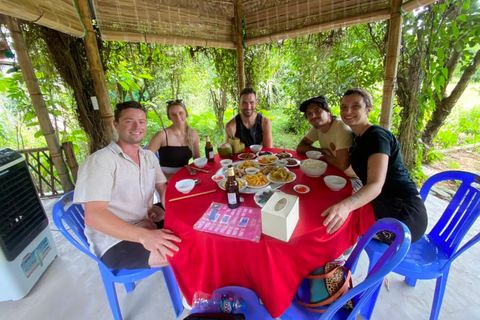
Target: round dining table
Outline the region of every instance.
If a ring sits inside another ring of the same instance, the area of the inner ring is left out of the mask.
[[[367,205],[352,212],[340,229],[331,234],[327,233],[321,213],[330,206],[352,195],[353,191],[350,181],[343,173],[330,165],[322,176],[314,178],[305,175],[299,166],[287,168],[296,175],[295,181],[283,185],[279,190],[299,197],[299,220],[289,241],[285,242],[263,234],[258,242],[232,238],[196,230],[192,227],[204,214],[212,202],[226,203],[226,193],[211,178],[221,167],[220,162],[221,158],[217,153],[213,162],[209,162],[202,169],[209,172],[199,172],[192,177],[186,167],[177,172],[168,183],[166,192],[165,215],[165,228],[170,229],[183,240],[178,245],[180,250],[168,259],[179,286],[187,301],[191,306],[194,293],[198,291],[211,293],[216,289],[227,286],[241,286],[255,291],[273,318],[280,317],[290,305],[300,283],[311,271],[335,259],[357,242],[358,237],[365,233],[375,221],[372,207]],[[212,191],[204,194],[176,201],[171,200],[185,195],[176,190],[175,183],[181,179],[195,178],[201,181],[188,195]],[[337,175],[347,178],[347,185],[339,191],[332,191],[325,184],[323,178],[328,175]],[[241,206],[258,207],[254,200],[254,194],[240,193],[244,200]],[[309,193],[301,194],[295,192],[293,187],[299,183],[310,187]],[[307,159],[306,155],[286,150],[297,160]],[[279,149],[262,149],[276,153],[285,150]],[[234,163],[239,159],[234,156]]]

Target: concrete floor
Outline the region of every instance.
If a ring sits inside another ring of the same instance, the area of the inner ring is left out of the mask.
[[[50,225],[58,250],[58,256],[26,297],[20,300],[0,302],[0,320],[50,320],[113,319],[97,266],[93,261],[75,248],[56,230],[52,221]],[[480,244],[462,255],[452,266],[447,289],[443,303],[440,319],[480,319],[480,279],[475,270],[480,263]],[[436,281],[419,281],[415,288],[407,286],[401,277],[391,273],[388,277],[389,283],[389,291],[383,288],[373,316],[374,320],[386,319],[393,320],[410,320],[429,319],[429,315]],[[174,320],[175,318],[161,273],[158,273],[139,282],[135,290],[127,296],[123,287],[116,288],[124,320],[147,319]],[[445,202],[434,197],[428,197],[427,206],[429,211],[430,227],[436,222],[440,211]],[[366,255],[363,255],[354,278],[354,283],[365,275],[367,263]],[[56,199],[44,200],[45,209],[49,214]],[[480,232],[480,223],[478,220],[468,235],[471,236]],[[185,310],[180,320],[189,313]]]

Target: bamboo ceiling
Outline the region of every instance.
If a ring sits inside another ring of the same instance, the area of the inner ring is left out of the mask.
[[[171,44],[229,48],[236,48],[235,37],[234,0],[91,0],[92,16],[96,21],[103,39],[107,41],[148,42]],[[252,45],[359,24],[388,19],[391,14],[391,0],[241,0],[241,5],[244,16],[246,45]],[[75,8],[75,0],[0,0],[0,13],[24,20],[31,21],[59,31],[79,37],[84,35],[83,26]],[[410,0],[402,6],[410,11],[434,0]]]

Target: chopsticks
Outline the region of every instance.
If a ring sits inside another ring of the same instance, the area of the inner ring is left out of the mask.
[[[194,194],[184,196],[176,198],[173,198],[169,200],[169,202],[178,201],[176,200],[181,200],[189,198],[198,196],[207,194],[212,193],[218,190],[216,189],[212,189],[214,190],[211,190]]]
[[[185,167],[195,170],[206,173],[208,173],[211,171],[206,170],[191,166],[187,165],[185,165]]]

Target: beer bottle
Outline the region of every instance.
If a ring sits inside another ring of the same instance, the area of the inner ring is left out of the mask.
[[[230,165],[229,165],[228,169],[227,180],[225,186],[226,193],[227,197],[227,204],[229,208],[234,209],[240,206],[239,187],[238,183],[235,176],[234,168]]]
[[[207,136],[206,139],[205,152],[205,156],[208,160],[208,162],[213,162],[214,160],[214,154],[213,147],[210,141],[209,136]]]

